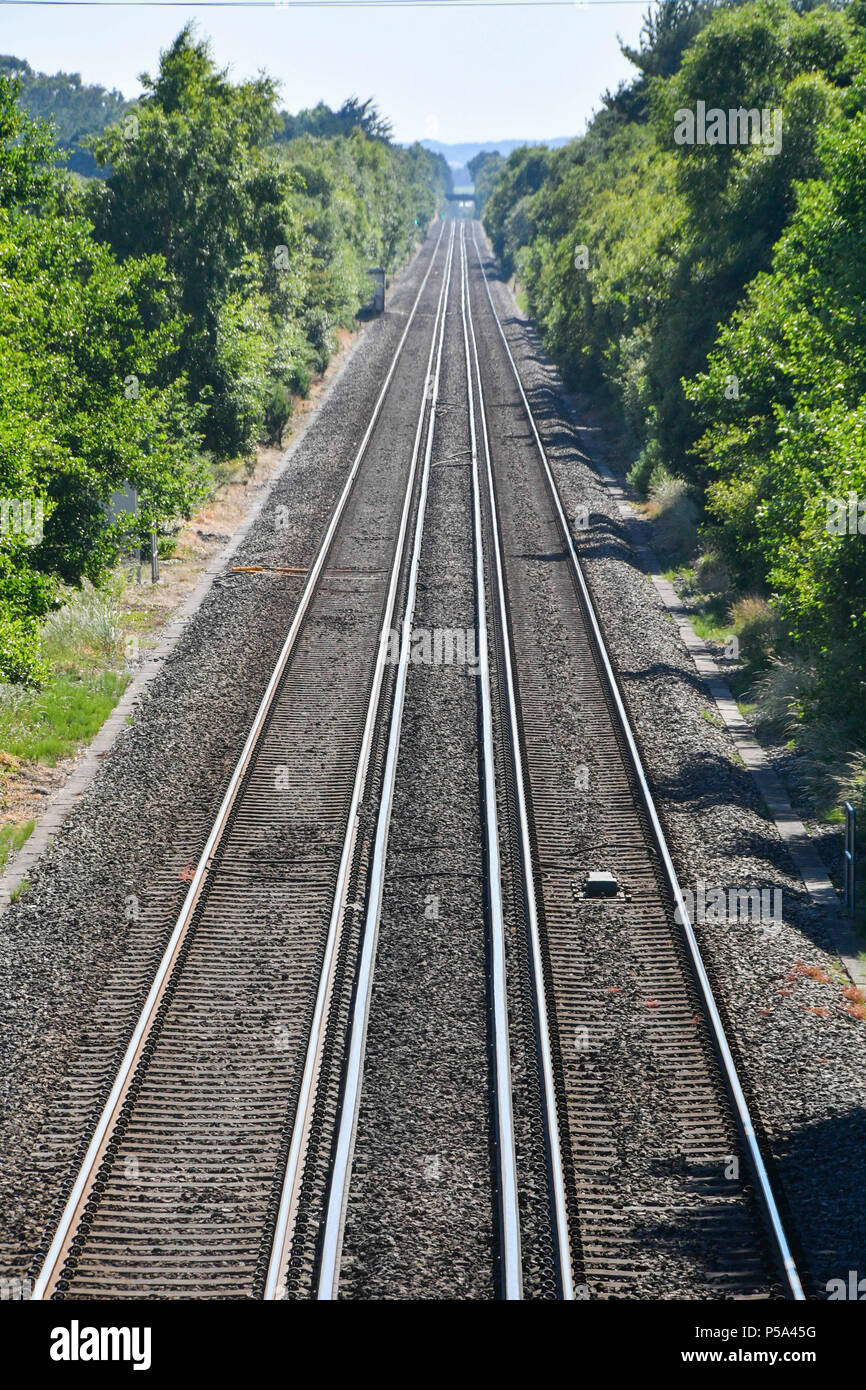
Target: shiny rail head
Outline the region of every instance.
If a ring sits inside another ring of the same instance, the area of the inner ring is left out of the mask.
[[[453,228],[447,245],[443,279],[437,303],[393,567],[364,728],[350,810],[305,1061],[300,1093],[282,1186],[265,1287],[266,1301],[285,1297],[285,1271],[291,1255],[294,1221],[317,1082],[318,1066],[328,1020],[330,979],[341,923],[347,908],[346,900],[366,772],[380,720],[380,708],[387,643],[382,640],[393,624],[400,573],[402,569],[424,425],[428,415],[433,364],[452,261],[454,236]],[[338,1295],[340,1254],[357,1105],[350,1132],[342,1129],[346,1095],[338,1120],[337,1149],[328,1185],[325,1222],[321,1239],[317,1296],[325,1301]],[[350,1061],[345,1087],[360,1086],[360,1063]]]
[[[565,1189],[558,1109],[548,1024],[549,1017],[536,900],[527,796],[521,746],[513,656],[509,634],[508,612],[485,396],[473,316],[467,260],[464,279],[467,340],[471,345],[485,463],[485,498],[490,512],[494,579],[493,589],[498,613],[502,668],[505,676],[507,717],[520,841],[520,851],[531,952],[532,984],[538,1029],[542,1085],[542,1103],[551,1187],[551,1213],[558,1281],[563,1300],[570,1301],[575,1297],[568,1212]]]

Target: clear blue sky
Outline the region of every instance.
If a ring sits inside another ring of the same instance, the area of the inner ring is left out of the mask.
[[[617,33],[633,45],[640,29],[645,3],[549,9],[384,9],[297,10],[280,3],[264,9],[177,9],[0,7],[0,52],[22,57],[40,71],[79,71],[85,81],[116,87],[129,97],[139,94],[138,72],[155,70],[159,53],[189,18],[196,18],[201,33],[211,37],[217,61],[242,78],[263,68],[283,82],[283,105],[294,111],[322,99],[335,106],[349,95],[372,96],[394,125],[396,138],[403,142],[428,136],[448,142],[518,138],[535,139],[580,133],[604,90],[634,72],[618,50]]]

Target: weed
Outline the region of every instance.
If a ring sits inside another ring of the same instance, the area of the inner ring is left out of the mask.
[[[715,594],[724,595],[730,591],[732,582],[730,571],[716,552],[710,550],[701,555],[695,563],[694,572],[695,582],[700,591],[706,594]]]
[[[126,580],[121,570],[103,587],[98,589],[85,579],[80,590],[71,593],[62,607],[48,616],[43,629],[41,643],[42,655],[49,661],[56,672],[71,672],[123,660],[124,635],[120,602]]]
[[[743,659],[754,671],[764,668],[773,657],[777,655],[780,638],[780,626],[777,616],[766,599],[755,595],[748,595],[738,599],[731,605],[730,614],[731,623],[740,641]]]
[[[811,664],[798,657],[790,657],[786,659],[771,658],[769,669],[752,685],[751,692],[754,701],[756,721],[766,730],[782,734],[794,729],[802,717],[804,704],[815,688],[816,674]]]
[[[35,826],[36,820],[32,818],[17,825],[8,825],[0,826],[0,872],[4,872],[11,854],[18,851],[28,839]]]

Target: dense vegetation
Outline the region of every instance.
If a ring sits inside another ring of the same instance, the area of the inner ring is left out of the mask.
[[[274,84],[267,77],[235,85],[215,66],[207,45],[186,28],[166,52],[133,111],[107,95],[88,148],[103,176],[77,188],[57,166],[56,129],[26,115],[22,77],[6,68],[0,82],[0,680],[38,682],[46,674],[40,639],[42,621],[69,585],[101,580],[120,552],[191,509],[206,495],[220,460],[251,457],[259,439],[279,439],[295,394],[304,393],[333,350],[335,329],[350,322],[369,292],[368,267],[376,262],[391,270],[403,261],[444,198],[448,167],[418,146],[405,150],[391,145],[386,125],[368,103],[346,102],[336,130],[318,128],[288,139]],[[139,517],[112,517],[111,496],[129,484],[138,490]]]
[[[631,58],[640,71],[634,81],[608,96],[584,136],[558,152],[526,148],[511,155],[484,209],[486,226],[509,272],[516,269],[544,338],[572,385],[605,396],[625,425],[634,463],[631,480],[645,493],[699,514],[703,569],[732,601],[749,595],[752,613],[761,612],[761,638],[746,656],[787,672],[790,707],[847,721],[848,737],[860,742],[866,692],[866,539],[845,532],[836,499],[866,498],[866,14],[858,3],[836,8],[765,0],[744,4],[663,0]],[[767,128],[744,143],[677,143],[682,110],[696,112],[701,101],[707,111],[768,110]],[[688,558],[689,527],[674,528],[681,562]]]
[[[476,197],[479,207],[483,207],[487,202],[505,165],[505,158],[497,151],[481,151],[468,161],[467,167],[473,182]]]

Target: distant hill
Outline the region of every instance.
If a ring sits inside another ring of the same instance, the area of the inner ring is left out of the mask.
[[[498,152],[505,158],[516,149],[528,144],[542,144],[552,148],[559,148],[569,143],[575,136],[564,136],[541,140],[521,139],[510,139],[450,144],[428,139],[420,140],[421,145],[433,152],[443,155],[452,170],[454,184],[459,187],[472,185],[472,179],[467,167],[469,161],[481,152]]]
[[[34,71],[26,61],[9,55],[0,55],[0,73],[8,77],[18,77],[22,82],[21,104],[32,117],[55,121],[57,144],[68,169],[91,177],[99,171],[90,152],[80,149],[80,142],[84,137],[101,133],[107,126],[119,122],[134,106],[117,91],[83,83],[80,74],[60,72],[50,75]]]

